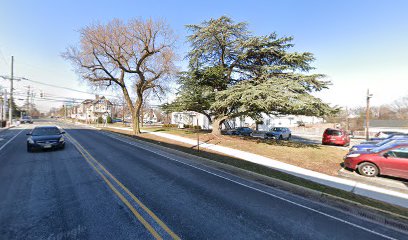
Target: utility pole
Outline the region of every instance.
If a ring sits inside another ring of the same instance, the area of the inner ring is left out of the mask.
[[[26,103],[27,105],[26,110],[26,114],[27,116],[31,116],[30,111],[30,85],[26,87],[28,88],[27,92],[27,96]]]
[[[67,107],[65,102],[64,107],[64,119],[66,122],[67,112]]]
[[[4,92],[3,107],[3,116],[2,118],[5,122],[6,120],[6,113],[7,97],[7,89],[5,89]]]
[[[13,101],[13,74],[14,56],[12,56],[11,59],[11,71],[10,86],[10,90],[9,107],[9,124],[11,127],[12,121],[13,109],[12,105]]]
[[[370,112],[370,99],[372,98],[373,94],[370,94],[369,89],[367,89],[366,104],[366,140],[369,140],[369,128]]]
[[[3,94],[1,94],[0,99],[0,104],[1,114],[0,118],[1,118],[0,124],[0,128],[2,128],[2,123],[4,119],[3,116],[4,109],[3,107],[4,97],[3,99]]]

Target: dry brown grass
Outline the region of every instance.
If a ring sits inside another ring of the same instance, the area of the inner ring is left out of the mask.
[[[335,176],[341,167],[342,159],[347,152],[347,150],[334,147],[300,143],[288,141],[265,140],[248,137],[232,136],[216,136],[206,131],[200,131],[200,141],[232,148],[261,155],[273,159],[290,164],[311,170]],[[155,128],[146,128],[146,130],[158,132],[162,132],[181,136],[192,139],[197,139],[197,131],[193,130],[186,130],[167,128]],[[149,134],[142,134],[141,137],[153,140],[156,140],[188,147],[192,147],[190,146],[179,142]]]

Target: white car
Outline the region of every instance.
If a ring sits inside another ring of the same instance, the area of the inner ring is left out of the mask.
[[[375,136],[375,138],[382,138],[384,139],[390,137],[392,135],[400,134],[404,134],[404,133],[392,131],[382,131],[378,132]]]

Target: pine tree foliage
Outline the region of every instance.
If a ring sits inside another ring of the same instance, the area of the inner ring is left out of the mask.
[[[312,53],[290,51],[294,46],[292,37],[279,37],[275,32],[265,36],[254,36],[248,31],[246,23],[236,23],[230,18],[223,16],[217,19],[211,19],[200,24],[186,26],[191,33],[188,38],[191,48],[187,56],[189,63],[189,71],[181,74],[179,80],[180,87],[178,97],[173,103],[166,106],[168,109],[187,110],[205,113],[214,122],[213,131],[218,131],[222,122],[229,118],[247,116],[257,119],[261,118],[261,113],[274,114],[296,114],[318,116],[324,116],[338,111],[311,94],[329,87],[330,82],[324,80],[324,74],[308,74],[313,68],[310,64],[315,60]]]

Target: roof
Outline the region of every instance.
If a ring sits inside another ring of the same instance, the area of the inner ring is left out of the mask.
[[[373,119],[369,121],[371,129],[372,128],[384,127],[391,128],[408,128],[408,120],[379,120]],[[365,125],[365,120],[364,122],[364,127]]]
[[[87,104],[92,103],[93,100],[89,99],[84,100],[81,104]]]
[[[107,104],[112,105],[112,103],[103,96],[101,97],[99,97],[92,101],[92,104],[94,104],[98,103],[98,101],[102,100],[106,101]]]
[[[37,126],[34,128],[59,128],[56,126]]]

